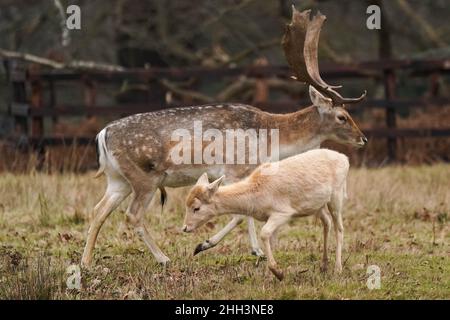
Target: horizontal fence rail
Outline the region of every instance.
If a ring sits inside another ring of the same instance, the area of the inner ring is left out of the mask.
[[[13,103],[10,110],[11,114],[17,116],[38,116],[42,117],[51,116],[92,116],[125,115],[159,110],[162,109],[161,105],[135,104],[127,104],[124,106],[97,106],[87,107],[83,105],[58,105],[54,107],[33,108],[29,104]],[[346,107],[349,111],[363,108],[378,108],[383,109],[389,106],[396,108],[421,108],[432,105],[437,106],[450,105],[450,99],[442,98],[434,98],[432,99],[403,100],[399,99],[389,101],[385,100],[367,100],[358,104],[357,106],[351,105]],[[286,112],[297,111],[300,106],[305,106],[312,103],[308,100],[300,100],[297,102],[271,102],[254,104],[255,106],[266,110],[269,109],[280,112]],[[176,104],[169,104],[163,108],[175,108],[181,106]]]
[[[290,74],[288,67],[282,66],[248,66],[246,67],[225,67],[219,68],[201,67],[167,68],[129,69],[125,71],[96,71],[76,72],[65,70],[56,70],[34,74],[30,73],[30,80],[38,79],[59,81],[82,80],[87,77],[92,80],[109,81],[137,80],[143,82],[155,79],[168,78],[175,80],[190,77],[220,77],[244,75],[251,77],[264,77],[275,76],[288,78]],[[395,69],[409,69],[412,75],[424,75],[437,72],[442,73],[450,73],[450,59],[447,60],[431,60],[425,61],[403,60],[393,60],[365,62],[342,66],[338,65],[325,63],[321,64],[321,74],[328,78],[343,78],[372,77],[380,75],[380,71]],[[24,75],[18,75],[20,79]]]
[[[131,103],[112,105],[97,105],[95,99],[97,88],[92,83],[122,83],[126,81],[133,81],[147,85],[152,81],[164,79],[183,80],[194,78],[212,80],[220,78],[244,76],[257,79],[274,77],[286,79],[292,75],[286,66],[258,66],[210,68],[206,67],[125,69],[125,71],[97,71],[91,70],[81,71],[61,70],[39,71],[24,68],[18,64],[16,60],[4,60],[6,69],[10,94],[7,102],[9,113],[24,129],[25,135],[20,141],[40,150],[48,146],[80,144],[79,145],[93,144],[93,137],[62,137],[52,136],[44,133],[43,119],[48,117],[54,120],[63,117],[79,116],[84,117],[120,117],[133,114],[180,106],[180,104],[142,103]],[[396,159],[396,137],[450,137],[450,128],[397,128],[395,118],[396,110],[407,108],[422,108],[431,105],[437,106],[450,105],[448,98],[438,96],[439,77],[450,73],[450,58],[441,60],[393,60],[362,62],[349,65],[321,64],[321,73],[325,79],[353,79],[364,78],[375,79],[382,82],[385,88],[385,99],[367,99],[356,106],[350,105],[347,109],[356,110],[364,108],[380,108],[385,110],[386,118],[386,127],[363,129],[367,137],[386,138],[389,158]],[[429,78],[431,95],[426,98],[410,99],[396,97],[396,78],[399,71],[410,77]],[[84,86],[85,104],[76,104],[72,105],[60,104],[56,101],[56,83],[69,81],[78,82]],[[310,105],[310,100],[300,100],[298,101],[269,101],[252,104],[264,110],[279,113],[296,111],[301,106]],[[49,102],[44,104],[43,93],[45,89],[49,91]]]
[[[424,128],[417,129],[399,128],[394,129],[384,128],[378,128],[374,129],[362,129],[365,135],[370,138],[405,137],[417,138],[418,137],[446,137],[450,136],[450,128],[446,129]],[[55,146],[64,145],[70,145],[74,144],[81,145],[93,144],[96,138],[92,137],[85,137],[82,136],[78,137],[50,137],[30,138],[26,142],[35,147]]]

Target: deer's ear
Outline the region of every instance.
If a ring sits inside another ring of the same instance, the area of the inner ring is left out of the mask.
[[[202,174],[198,180],[197,179],[196,185],[208,185],[209,183],[208,176],[206,172]]]
[[[329,109],[333,107],[333,104],[331,99],[324,96],[317,90],[314,87],[310,85],[309,88],[309,92],[310,98],[314,106],[316,106],[322,109],[322,110]]]
[[[222,176],[213,182],[209,184],[207,188],[210,193],[210,195],[213,195],[218,189],[222,182],[225,177],[223,174]]]

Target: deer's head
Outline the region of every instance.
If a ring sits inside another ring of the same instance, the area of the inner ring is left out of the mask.
[[[224,175],[213,182],[209,183],[208,177],[207,173],[203,173],[195,185],[190,191],[186,199],[186,211],[183,229],[184,232],[190,232],[196,229],[218,214],[216,209],[216,205],[213,199],[214,194],[216,193],[224,178]]]
[[[319,12],[311,19],[309,9],[299,13],[293,6],[292,22],[287,25],[283,39],[282,44],[287,61],[295,75],[293,78],[299,81],[310,85],[309,90],[310,95],[313,105],[317,107],[321,118],[321,132],[331,139],[341,143],[354,145],[360,147],[365,145],[367,139],[355,123],[349,114],[345,109],[345,105],[359,102],[364,99],[366,95],[366,90],[359,98],[343,98],[335,89],[342,87],[327,84],[320,76],[318,64],[318,45],[321,28],[326,17]]]
[[[312,86],[310,86],[309,91],[310,97],[314,107],[316,107],[320,116],[320,132],[329,139],[340,143],[352,145],[356,147],[362,147],[367,143],[367,139],[358,127],[344,106],[334,106],[331,99],[323,95]]]

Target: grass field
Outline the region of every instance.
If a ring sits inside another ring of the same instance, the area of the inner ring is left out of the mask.
[[[66,289],[66,267],[80,260],[91,210],[102,195],[105,185],[104,179],[92,179],[93,174],[79,175],[72,174],[50,175],[39,174],[19,175],[4,173],[0,176],[0,299],[259,299],[450,299],[450,248],[449,243],[450,183],[450,164],[418,167],[389,167],[378,169],[352,169],[349,178],[349,198],[344,210],[345,243],[343,255],[344,270],[341,275],[319,272],[322,241],[322,228],[320,222],[313,218],[298,219],[281,231],[275,254],[286,275],[285,280],[280,282],[267,270],[265,260],[256,265],[257,260],[250,252],[245,224],[243,224],[216,247],[193,257],[192,253],[196,245],[217,231],[227,221],[226,217],[207,225],[194,234],[184,234],[179,231],[182,224],[184,190],[169,190],[169,202],[162,215],[158,204],[153,204],[147,215],[147,222],[163,250],[173,260],[168,268],[163,268],[157,264],[142,242],[124,225],[124,211],[128,202],[124,203],[105,224],[98,239],[93,268],[82,271],[82,290]],[[377,265],[381,270],[381,289],[369,290],[366,285],[368,265]],[[331,267],[334,262],[334,233],[332,233],[331,252]]]

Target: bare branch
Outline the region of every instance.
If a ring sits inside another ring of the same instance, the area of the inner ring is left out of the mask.
[[[85,69],[92,70],[105,71],[109,72],[116,71],[118,72],[127,70],[123,67],[118,65],[108,64],[91,61],[75,60],[72,61],[66,65],[67,68],[74,69]]]
[[[61,37],[61,43],[64,48],[70,44],[70,36],[68,28],[66,26],[66,20],[67,20],[65,12],[60,0],[54,0],[54,4],[58,10],[59,15],[61,20],[60,24],[62,32]]]
[[[90,61],[74,60],[68,63],[63,63],[53,60],[26,53],[19,52],[7,50],[0,48],[0,57],[12,59],[18,59],[24,61],[38,64],[42,65],[56,69],[63,69],[65,68],[79,70],[85,70],[114,71],[123,71],[126,69],[122,67],[117,65],[101,63]]]
[[[324,40],[322,40],[321,46],[324,51],[330,59],[334,62],[339,63],[348,64],[352,62],[352,60],[348,54],[343,55],[343,54],[337,52]]]
[[[2,49],[0,47],[0,56],[6,58],[13,59],[17,59],[29,62],[35,63],[57,69],[61,69],[65,67],[65,64],[56,61],[41,57],[26,53],[24,53]]]
[[[173,36],[173,41],[179,41],[182,39],[186,39],[190,38],[194,35],[204,32],[210,28],[213,24],[220,22],[224,18],[231,12],[238,11],[242,9],[253,2],[256,2],[256,0],[244,0],[237,4],[234,4],[221,10],[220,12],[204,22],[203,24],[200,24],[195,28],[191,30],[186,30],[186,32],[182,32],[177,35]]]
[[[402,11],[412,19],[414,20],[419,27],[421,27],[425,34],[436,46],[441,47],[446,47],[447,45],[439,36],[434,30],[432,26],[422,17],[413,10],[408,2],[404,0],[397,0],[397,2]]]
[[[279,38],[278,37],[258,44],[250,48],[246,49],[241,52],[237,54],[224,64],[236,63],[244,59],[250,55],[257,52],[258,51],[276,46],[278,46],[280,42]]]
[[[165,50],[177,56],[192,62],[198,62],[200,59],[196,54],[191,52],[177,41],[172,39],[168,30],[168,21],[167,3],[162,1],[156,1],[157,9],[157,14],[156,16],[158,33]]]
[[[163,79],[159,81],[166,89],[176,94],[184,97],[188,97],[198,101],[202,103],[211,103],[215,101],[215,99],[208,96],[200,93],[198,92],[180,88],[180,87],[166,79]]]
[[[245,91],[254,87],[255,85],[255,80],[253,79],[248,79],[247,77],[243,76],[236,81],[233,81],[230,85],[223,89],[217,96],[217,101],[227,101],[236,96],[244,91]]]

